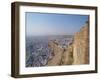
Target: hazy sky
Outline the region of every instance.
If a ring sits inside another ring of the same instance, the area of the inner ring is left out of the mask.
[[[88,16],[84,15],[73,15],[69,14],[71,15],[65,14],[53,14],[49,13],[51,14],[45,13],[33,13],[27,12],[25,16],[26,17],[25,21],[26,19],[26,34],[27,36],[38,35],[60,35],[73,34],[78,31],[79,31],[81,27],[85,24],[86,21],[88,21]]]

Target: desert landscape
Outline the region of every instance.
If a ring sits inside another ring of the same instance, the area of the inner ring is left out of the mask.
[[[27,53],[26,56],[27,54],[26,61],[26,67],[34,67],[45,66],[49,66],[66,65],[70,65],[85,64],[89,64],[89,36],[88,31],[89,33],[89,27],[88,23],[85,23],[82,28],[81,28],[79,32],[75,33],[75,35],[65,35],[61,36],[63,35],[49,36],[42,36],[28,37],[26,43],[27,44],[26,48]]]
[[[26,13],[26,39],[25,37],[26,45],[26,56],[25,63],[26,67],[35,67],[48,66],[52,66],[69,65],[78,65],[89,64],[89,23],[88,16],[86,15],[78,15],[56,14],[38,13]]]

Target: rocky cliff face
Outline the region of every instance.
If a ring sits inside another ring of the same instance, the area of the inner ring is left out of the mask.
[[[88,27],[89,29],[88,24],[85,24],[81,30],[75,34],[74,38],[73,47],[73,56],[74,60],[73,64],[88,64],[89,62],[89,32],[88,34],[89,30]]]
[[[86,23],[79,32],[78,32],[74,35],[72,43],[71,43],[65,48],[59,46],[59,44],[53,41],[50,41],[49,46],[53,51],[54,56],[49,60],[47,65],[51,66],[58,65],[65,65],[80,64],[89,64],[89,32],[88,34],[89,30],[88,23]]]
[[[56,43],[52,41],[50,41],[49,46],[53,51],[53,55],[55,55],[49,60],[48,65],[51,66],[60,65],[61,63],[61,61],[64,50],[63,48],[59,47],[58,43]]]
[[[73,62],[73,44],[70,44],[65,50],[63,54],[62,61],[62,63],[60,64],[65,65],[71,65]]]

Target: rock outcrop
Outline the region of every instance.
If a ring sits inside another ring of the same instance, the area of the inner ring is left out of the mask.
[[[49,46],[53,51],[54,58],[53,56],[48,62],[48,66],[53,66],[62,64],[61,63],[61,61],[64,50],[63,48],[59,47],[58,43],[56,43],[52,41],[50,41]]]
[[[68,44],[66,48],[64,48],[59,46],[59,44],[53,41],[50,41],[49,46],[52,50],[53,49],[54,58],[53,56],[53,58],[49,60],[47,65],[51,66],[58,65],[69,65],[84,64],[89,64],[89,26],[87,22],[81,29],[81,30],[74,35],[73,40],[69,45]]]
[[[71,65],[73,62],[73,44],[71,44],[67,47],[69,48],[66,48],[63,54],[61,64],[64,65]]]
[[[85,24],[81,30],[75,34],[74,38],[73,47],[73,56],[74,60],[73,64],[88,64],[89,62],[89,31],[88,27],[89,29],[88,24]]]

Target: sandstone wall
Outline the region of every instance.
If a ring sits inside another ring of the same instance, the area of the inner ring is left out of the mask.
[[[74,61],[73,64],[88,64],[89,62],[89,32],[88,34],[89,30],[88,27],[89,29],[88,24],[85,24],[81,30],[75,34],[74,38],[73,47],[73,57]]]

